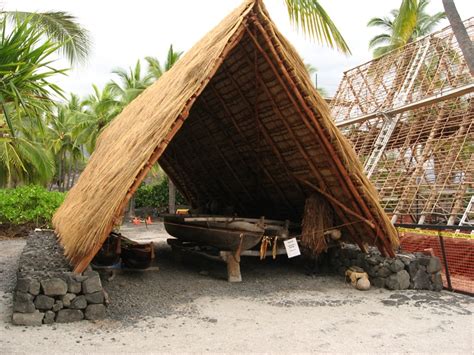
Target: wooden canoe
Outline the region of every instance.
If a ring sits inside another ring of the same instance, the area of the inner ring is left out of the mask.
[[[228,217],[210,216],[168,215],[164,215],[164,225],[167,232],[174,237],[184,242],[190,242],[202,245],[212,246],[224,251],[235,251],[240,247],[240,251],[251,249],[258,245],[264,235],[276,235],[280,233],[284,234],[284,230],[288,231],[285,222],[264,220],[255,219]]]

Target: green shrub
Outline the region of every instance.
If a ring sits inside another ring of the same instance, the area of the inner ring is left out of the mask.
[[[152,185],[146,185],[142,184],[138,189],[135,195],[135,204],[137,208],[150,207],[158,208],[160,210],[168,208],[169,191],[168,188],[168,179],[163,179],[160,183]],[[176,195],[176,204],[178,205],[187,203],[184,198],[177,190]]]
[[[10,224],[17,225],[29,223],[33,223],[37,226],[50,226],[52,217],[56,210],[64,200],[65,194],[58,192],[51,192],[44,188],[39,186],[32,185],[30,186],[24,186],[13,189],[0,189],[0,224]]]

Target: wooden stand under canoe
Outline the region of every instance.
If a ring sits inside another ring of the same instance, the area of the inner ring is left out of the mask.
[[[277,237],[283,240],[289,237],[289,222],[272,220],[232,217],[210,216],[178,215],[164,215],[164,225],[167,232],[178,240],[167,240],[175,252],[181,252],[186,250],[186,245],[209,246],[216,248],[220,251],[219,256],[211,256],[212,259],[219,259],[225,261],[227,265],[228,277],[229,282],[241,282],[240,267],[240,256],[242,252],[256,247],[261,241],[264,236],[271,237]],[[187,250],[187,251],[196,253],[196,251]],[[203,252],[199,254],[206,256]]]

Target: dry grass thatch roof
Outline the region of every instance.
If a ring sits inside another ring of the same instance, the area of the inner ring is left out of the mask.
[[[379,205],[376,192],[364,174],[353,149],[332,122],[327,104],[316,92],[296,51],[276,29],[260,0],[245,1],[201,40],[168,72],[129,105],[124,110],[101,135],[95,151],[80,178],[54,217],[53,222],[67,256],[80,272],[86,267],[114,226],[120,223],[125,206],[153,164],[158,161],[180,190],[195,207],[212,200],[232,204],[240,215],[301,220],[306,197],[316,192],[325,197],[333,208],[345,234],[363,248],[368,244],[376,245],[385,254],[391,254],[398,243],[395,230]]]

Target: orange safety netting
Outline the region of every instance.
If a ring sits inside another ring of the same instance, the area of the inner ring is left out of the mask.
[[[414,252],[428,252],[440,258],[442,265],[442,273],[444,286],[448,287],[446,272],[446,265],[447,263],[451,281],[451,285],[454,290],[465,292],[474,293],[474,239],[454,238],[443,238],[445,247],[446,256],[446,264],[442,252],[440,238],[436,236],[428,235],[421,235],[409,233],[402,233],[400,236],[401,248],[403,251]]]

